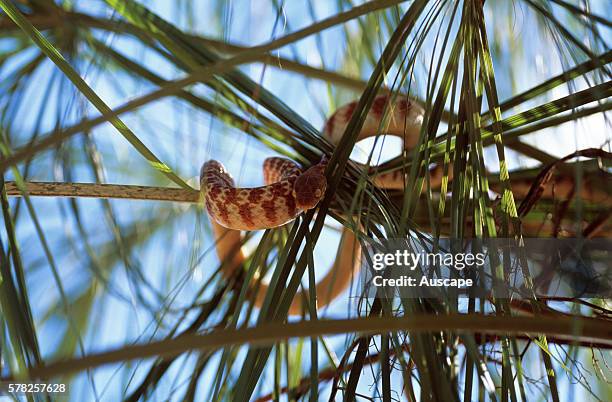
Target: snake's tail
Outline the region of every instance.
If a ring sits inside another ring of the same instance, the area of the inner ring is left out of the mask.
[[[329,304],[345,291],[356,275],[357,275],[361,265],[361,245],[353,233],[349,229],[344,229],[342,236],[341,243],[334,263],[321,281],[317,282],[315,294],[317,298],[316,307],[318,311]],[[293,316],[302,314],[308,311],[310,292],[308,289],[303,289],[296,294],[290,306],[288,314]],[[254,303],[259,309],[263,304],[270,285],[262,281],[258,289]]]
[[[347,288],[360,268],[361,256],[361,247],[359,242],[350,230],[344,229],[339,250],[333,265],[322,280],[316,284],[317,305],[318,309],[328,305]],[[222,263],[222,274],[227,279],[233,277],[237,269],[241,269],[245,259],[241,246],[243,241],[240,231],[228,229],[212,221],[213,232],[216,242],[216,248],[219,259]],[[307,309],[309,294],[309,290],[302,290],[295,295],[289,310],[289,315],[299,315]],[[257,308],[261,308],[270,285],[261,281],[257,288],[257,293],[254,298],[254,303]],[[252,284],[252,288],[257,287]]]
[[[216,244],[215,244],[218,257],[222,265],[222,273],[225,278],[228,279],[234,276],[236,271],[241,268],[245,260],[245,257],[242,250],[242,236],[240,231],[229,229],[222,226],[211,219],[211,224]]]

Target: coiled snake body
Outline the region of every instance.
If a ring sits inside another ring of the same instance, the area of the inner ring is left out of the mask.
[[[310,168],[304,172],[292,161],[283,158],[273,157],[265,160],[263,169],[265,186],[256,188],[235,188],[233,180],[221,163],[213,160],[206,162],[203,166],[201,172],[201,186],[205,192],[205,199],[207,211],[212,220],[225,227],[236,230],[254,230],[272,228],[283,225],[292,220],[301,212],[315,207],[324,194],[326,187],[326,180],[324,174],[326,162],[324,161]]]
[[[233,180],[221,163],[211,160],[203,165],[200,174],[200,182],[206,208],[211,219],[216,240],[217,253],[225,268],[223,273],[228,276],[244,262],[245,258],[240,246],[242,242],[240,230],[253,230],[277,227],[292,220],[303,211],[314,208],[323,197],[326,189],[324,172],[327,161],[324,160],[303,172],[292,160],[274,157],[266,159],[263,166],[265,186],[254,188],[235,188]],[[356,141],[382,133],[402,137],[406,149],[412,149],[417,143],[424,112],[420,105],[404,97],[393,97],[389,95],[381,95],[376,97],[366,117]],[[360,264],[360,245],[351,231],[345,230],[334,266],[317,285],[318,307],[325,306],[347,287]],[[338,144],[358,103],[351,102],[338,109],[327,121],[322,134],[334,145]],[[374,184],[382,188],[404,188],[404,178],[400,171],[373,176]],[[302,302],[307,294],[296,295],[290,309],[289,314],[299,314],[302,310]],[[260,307],[268,287],[262,282],[255,297],[255,304]]]

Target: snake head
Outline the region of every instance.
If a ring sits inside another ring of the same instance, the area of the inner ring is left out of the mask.
[[[308,169],[295,180],[293,188],[293,196],[295,199],[297,208],[304,210],[308,210],[314,208],[323,197],[325,194],[327,183],[325,175],[324,176],[325,165],[319,164]]]

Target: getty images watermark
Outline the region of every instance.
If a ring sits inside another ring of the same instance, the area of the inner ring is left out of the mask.
[[[383,242],[369,241],[363,249],[361,277],[362,288],[365,296],[413,298],[417,297],[446,298],[450,295],[476,297],[529,298],[535,296],[612,298],[612,239],[579,239],[498,239],[461,241],[450,239],[443,239],[438,242],[425,238],[407,240],[392,239]]]
[[[372,255],[372,268],[379,273],[372,278],[372,283],[377,287],[385,286],[436,287],[450,287],[465,288],[473,286],[473,279],[469,278],[438,278],[422,275],[419,281],[413,276],[407,274],[388,278],[384,277],[382,271],[387,267],[394,267],[413,272],[420,266],[441,266],[452,267],[457,270],[460,271],[468,267],[484,267],[486,255],[481,252],[474,253],[468,252],[452,253],[416,252],[412,252],[406,249],[390,252],[377,252]]]

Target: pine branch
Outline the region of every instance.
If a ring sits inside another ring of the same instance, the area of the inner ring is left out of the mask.
[[[90,183],[69,183],[47,182],[28,182],[24,183],[23,192],[16,182],[6,182],[6,191],[8,196],[18,197],[26,194],[30,196],[88,198],[147,200],[168,201],[192,203],[197,203],[200,199],[200,192],[195,190],[187,189],[163,187],[153,187],[130,185],[102,184]]]

